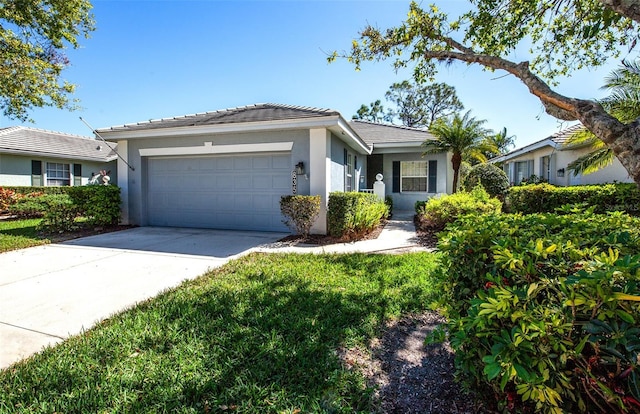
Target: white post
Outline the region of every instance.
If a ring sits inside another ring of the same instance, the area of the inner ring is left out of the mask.
[[[383,178],[382,174],[378,173],[376,176],[376,181],[373,185],[373,192],[380,200],[384,201],[385,199],[385,184],[382,180]]]

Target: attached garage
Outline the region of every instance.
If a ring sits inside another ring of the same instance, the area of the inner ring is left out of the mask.
[[[149,225],[156,226],[187,227],[243,230],[288,231],[282,222],[279,205],[280,196],[291,192],[291,155],[287,154],[234,155],[189,157],[158,157],[148,159],[148,189],[147,204]]]
[[[280,212],[280,200],[282,195],[321,195],[320,215],[311,229],[312,233],[326,234],[326,208],[329,192],[344,190],[344,150],[359,159],[351,168],[362,172],[366,166],[366,156],[372,151],[336,110],[273,104],[257,104],[248,106],[147,121],[97,130],[97,135],[118,145],[118,184],[121,189],[122,222],[144,226],[181,227],[288,232]],[[360,182],[352,170],[353,183]]]

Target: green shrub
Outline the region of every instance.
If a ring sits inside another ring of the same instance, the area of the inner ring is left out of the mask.
[[[502,169],[493,164],[487,163],[481,163],[472,167],[463,182],[463,186],[467,192],[474,189],[477,185],[481,185],[491,197],[496,197],[501,200],[504,200],[510,186],[508,177]]]
[[[120,206],[121,200],[119,187],[112,185],[90,185],[86,186],[67,187],[68,193],[74,203],[78,208],[81,215],[85,217],[88,225],[97,226],[106,226],[119,224],[120,216]]]
[[[53,196],[67,196],[74,206],[75,212],[79,215],[85,217],[87,225],[114,225],[118,223],[120,216],[120,191],[118,186],[93,186],[53,187],[24,187],[16,194],[25,194],[19,201],[9,207],[10,213],[21,217],[42,217],[51,209],[51,205],[57,205],[63,208],[67,203],[61,203],[62,198],[57,198]],[[42,189],[56,189],[43,194]],[[34,189],[29,192],[25,189]]]
[[[583,205],[589,207],[593,206],[598,214],[610,211],[624,211],[636,215],[640,214],[640,191],[636,185],[631,183],[624,184],[613,184],[558,187],[548,184],[539,184],[510,187],[508,194],[508,204],[511,212],[519,212],[523,214],[553,212],[565,205]]]
[[[418,216],[419,226],[423,229],[438,231],[443,230],[447,223],[451,223],[461,216],[467,214],[483,214],[500,212],[502,203],[498,199],[489,197],[489,195],[482,187],[478,186],[470,192],[460,192],[453,194],[429,199],[424,205],[420,204],[420,208],[417,212]],[[418,202],[415,207],[418,209]]]
[[[493,390],[502,410],[526,412],[632,412],[640,398],[640,261],[640,220],[618,212],[604,215],[589,213],[557,215],[500,215],[466,216],[449,225],[441,237],[438,248],[443,252],[441,269],[445,273],[442,304],[449,316],[448,333],[456,354],[457,371],[469,384]]]
[[[392,214],[393,210],[393,200],[392,196],[388,195],[386,196],[384,201],[387,207],[387,214]]]
[[[48,207],[43,198],[45,196],[41,193],[31,193],[19,196],[16,202],[8,206],[9,213],[20,218],[36,218],[43,217]]]
[[[51,232],[59,232],[75,230],[78,226],[76,225],[75,220],[79,215],[80,210],[68,194],[47,194],[38,198],[42,204],[46,206],[42,221],[38,226],[41,229]]]
[[[415,202],[414,207],[415,213],[419,215],[424,213],[424,209],[428,201],[428,200],[420,200]]]
[[[25,195],[29,195],[34,193],[41,194],[63,194],[67,192],[67,189],[72,188],[68,186],[8,186],[3,187],[14,191],[18,194]]]
[[[334,192],[329,195],[327,217],[328,231],[331,236],[351,239],[356,238],[370,231],[379,225],[382,219],[387,216],[388,212],[387,207],[384,202],[380,201],[376,195],[367,193],[349,192]]]
[[[320,209],[321,198],[319,195],[313,196],[293,195],[281,196],[280,205],[281,213],[285,218],[283,221],[291,230],[305,237],[309,235],[310,229],[317,219]]]

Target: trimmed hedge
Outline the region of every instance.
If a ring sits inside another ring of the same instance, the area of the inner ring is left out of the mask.
[[[282,222],[293,231],[305,237],[309,235],[310,229],[317,219],[320,211],[321,198],[318,194],[314,196],[294,195],[281,196],[280,205],[281,213],[285,218]]]
[[[100,226],[118,224],[120,217],[120,189],[116,186],[111,186],[89,185],[91,186],[45,187],[3,187],[1,194],[8,194],[13,191],[17,195],[12,198],[12,203],[8,205],[8,210],[13,214],[23,217],[45,217],[44,224],[59,221],[53,216],[59,213],[58,208],[69,212],[64,214],[67,219],[73,215],[85,217],[88,225]],[[70,212],[69,204],[73,205],[74,214]]]
[[[467,214],[476,214],[499,213],[502,207],[502,202],[496,198],[491,198],[487,192],[479,185],[470,192],[459,192],[449,195],[429,199],[425,202],[416,202],[416,210],[418,217],[418,226],[424,230],[429,230],[440,231],[444,229],[447,223],[453,222],[460,216]]]
[[[565,205],[581,205],[587,207],[594,207],[596,213],[604,213],[610,211],[624,211],[630,214],[640,215],[640,191],[636,185],[632,183],[623,184],[588,185],[582,186],[559,187],[548,184],[539,184],[516,186],[509,189],[508,198],[508,203],[510,211],[515,213],[519,212],[525,214],[553,212]]]
[[[327,216],[328,232],[332,237],[347,238],[355,238],[364,234],[372,230],[380,224],[382,219],[388,215],[388,206],[374,194],[354,192],[333,192],[329,195]]]
[[[559,215],[552,214],[463,216],[449,226],[437,245],[442,252],[443,296],[442,305],[449,317],[448,334],[456,356],[456,369],[467,384],[494,391],[499,410],[514,412],[638,412],[640,402],[640,220],[619,212],[604,214],[587,213]]]

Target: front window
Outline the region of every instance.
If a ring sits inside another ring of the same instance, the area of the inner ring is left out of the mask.
[[[347,153],[347,164],[345,182],[345,192],[353,191],[355,186],[354,162],[354,158],[351,153]]]
[[[401,164],[401,192],[427,192],[428,176],[428,172],[427,161],[403,161]]]
[[[57,163],[51,163],[47,162],[46,166],[47,186],[70,186],[70,168],[69,164]]]
[[[523,161],[515,162],[514,169],[514,180],[515,184],[519,184],[524,180],[528,180],[533,174],[533,160],[529,160],[527,161]]]

